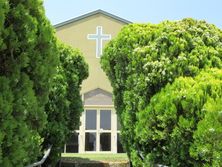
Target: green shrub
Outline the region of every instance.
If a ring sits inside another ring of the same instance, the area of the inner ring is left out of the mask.
[[[44,109],[45,104],[47,103],[51,79],[54,73],[58,60],[58,54],[53,30],[50,24],[44,15],[44,11],[41,0],[30,0],[26,1],[22,0],[0,0],[0,130],[0,166],[5,167],[22,167],[32,162],[36,161],[37,157],[41,154],[41,145],[43,140],[40,134],[45,127],[47,116]]]
[[[72,48],[68,46],[62,45],[64,44],[59,44],[59,53],[60,62],[57,68],[57,73],[53,80],[53,84],[49,96],[49,101],[46,107],[46,112],[48,116],[48,122],[46,131],[44,131],[44,137],[45,139],[44,144],[46,148],[48,144],[49,145],[53,145],[51,155],[50,153],[51,158],[49,162],[51,165],[55,165],[55,164],[60,157],[63,150],[61,150],[68,139],[71,132],[79,127],[79,121],[81,113],[83,110],[82,102],[80,94],[80,86],[82,82],[88,75],[88,67],[84,60],[82,55],[79,51]]]
[[[57,42],[53,29],[49,22],[46,18],[41,0],[19,0],[15,1],[9,0],[0,0],[0,120],[0,166],[9,167],[15,166],[20,167],[33,163],[40,157],[42,157],[42,150],[52,144],[53,146],[49,163],[53,166],[61,152],[61,147],[65,142],[69,135],[75,128],[79,126],[79,119],[82,109],[82,103],[80,95],[80,85],[88,74],[88,68],[80,52]]]
[[[150,24],[131,24],[123,28],[116,38],[111,41],[105,48],[101,61],[102,67],[108,76],[113,88],[115,106],[122,125],[122,130],[121,135],[124,146],[129,156],[136,166],[142,166],[139,151],[148,146],[141,146],[135,137],[135,124],[141,121],[136,118],[136,113],[144,110],[149,103],[152,96],[159,92],[168,83],[172,83],[177,77],[184,76],[188,76],[195,77],[201,70],[213,67],[222,68],[222,34],[221,30],[212,25],[202,21],[198,21],[191,19],[183,19],[185,20],[172,22],[166,21],[156,25]]]
[[[197,129],[194,133],[193,137],[194,141],[191,146],[190,149],[190,153],[191,157],[192,157],[198,161],[201,161],[202,166],[209,166],[207,167],[216,166],[221,166],[222,162],[222,97],[218,97],[214,99],[209,99],[206,103],[204,107],[206,111],[206,113],[203,119],[199,123],[198,121]]]
[[[136,125],[135,133],[137,142],[140,144],[141,152],[146,159],[146,162],[153,164],[161,163],[170,166],[204,166],[208,161],[210,166],[216,166],[212,162],[216,161],[220,165],[222,157],[221,151],[221,147],[222,134],[221,136],[222,125],[220,113],[222,110],[222,105],[221,101],[222,97],[222,70],[213,70],[207,70],[207,72],[201,72],[196,78],[186,77],[181,77],[176,79],[173,84],[169,84],[158,93],[153,96],[145,110],[137,113],[137,119],[139,120]],[[212,129],[214,132],[210,133]],[[189,151],[189,150],[191,150],[191,155]]]

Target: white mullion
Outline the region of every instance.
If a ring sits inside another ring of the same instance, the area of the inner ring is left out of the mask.
[[[113,150],[111,150],[115,153],[117,153],[117,116],[114,110],[112,110],[113,120],[114,124],[113,122],[112,131],[113,137],[112,138]]]
[[[98,131],[96,130],[85,130],[85,133],[96,133]]]
[[[100,150],[100,109],[97,109],[97,120],[96,135],[96,152],[99,152]]]
[[[66,153],[66,144],[64,144],[64,153]]]
[[[85,152],[85,126],[86,122],[85,118],[86,110],[84,110],[84,112],[82,114],[81,121],[81,125],[79,131],[80,129],[79,138],[79,152],[81,153]]]
[[[81,124],[79,128],[79,138],[78,136],[79,144],[79,153],[84,153],[85,151],[85,130],[84,132],[85,128],[85,111],[86,113],[85,109],[85,105],[84,108],[82,115],[81,113],[80,121],[80,125]],[[83,104],[83,106],[85,101],[84,99],[84,95],[83,92],[81,96]]]
[[[79,152],[82,153],[86,153],[88,152],[93,153],[100,152],[100,134],[103,133],[110,133],[111,135],[111,151],[109,151],[107,152],[117,153],[117,133],[121,132],[117,130],[117,116],[114,109],[111,107],[107,107],[107,108],[102,106],[101,107],[88,107],[84,106],[85,109],[83,114],[82,115],[82,119],[81,117],[82,122],[81,126],[79,130],[79,137],[80,135],[79,142]],[[101,109],[104,110],[110,110],[111,112],[111,129],[109,130],[101,130],[100,127],[101,122],[100,121],[100,111]],[[86,115],[86,109],[88,110],[92,109],[96,110],[96,129],[94,130],[85,130],[86,120],[85,121]],[[96,133],[96,151],[85,151],[85,133]]]
[[[100,133],[111,133],[113,131],[109,130],[100,130]]]

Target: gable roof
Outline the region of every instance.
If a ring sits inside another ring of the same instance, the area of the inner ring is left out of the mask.
[[[102,14],[109,17],[124,23],[128,24],[133,23],[129,21],[124,19],[117,16],[104,11],[100,9],[95,11],[94,11],[80,16],[66,21],[58,24],[54,25],[54,28],[58,28],[74,22],[81,20],[94,15],[98,14]]]

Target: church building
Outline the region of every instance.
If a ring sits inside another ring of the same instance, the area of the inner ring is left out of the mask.
[[[63,42],[75,48],[79,48],[84,55],[85,59],[89,66],[89,76],[83,83],[81,93],[84,107],[84,111],[80,119],[81,125],[78,130],[75,131],[69,141],[64,147],[64,152],[67,153],[108,153],[119,153],[123,152],[119,137],[120,129],[112,98],[112,88],[107,77],[101,68],[100,59],[104,46],[113,38],[115,38],[123,26],[131,22],[101,10],[97,10],[92,12],[56,25],[55,25],[57,37]]]

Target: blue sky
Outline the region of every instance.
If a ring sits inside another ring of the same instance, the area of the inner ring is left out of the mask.
[[[154,23],[158,23],[164,20],[179,20],[186,17],[191,17],[197,19],[206,20],[207,22],[215,24],[217,27],[222,28],[222,0],[44,0],[44,4],[47,16],[53,25],[87,13],[99,9],[101,9],[118,16],[133,22],[140,23],[148,23],[146,22]]]

